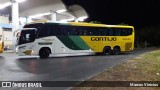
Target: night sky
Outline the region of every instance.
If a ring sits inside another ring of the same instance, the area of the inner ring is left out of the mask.
[[[67,6],[75,4],[79,4],[80,5],[86,10],[89,15],[89,19],[86,21],[97,21],[101,22],[105,24],[117,24],[124,23],[135,26],[135,28],[140,28],[157,25],[160,25],[160,0],[63,0],[63,1]]]
[[[160,0],[61,0],[68,6],[75,4],[81,5],[87,12],[89,16],[89,19],[86,20],[86,22],[94,21],[98,21],[105,24],[118,24],[123,23],[127,24],[132,25],[136,28],[142,28],[152,26],[160,25]],[[0,13],[2,12],[4,13],[10,10],[10,8],[5,8],[5,9],[0,11]]]

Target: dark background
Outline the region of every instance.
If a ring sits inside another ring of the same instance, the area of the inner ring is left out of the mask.
[[[86,10],[89,15],[89,17],[88,21],[98,21],[107,24],[117,24],[124,23],[135,26],[137,28],[142,28],[148,26],[153,26],[159,24],[160,24],[159,19],[160,21],[160,13],[159,15],[160,9],[160,0],[63,0],[64,3],[69,6],[69,5],[78,4],[82,6]]]
[[[160,5],[160,0],[62,0],[67,6],[75,4],[81,5],[87,12],[89,16],[89,19],[86,20],[86,22],[97,21],[106,24],[120,24],[122,23],[134,26],[135,27],[136,37],[135,45],[136,47],[155,46],[160,46]],[[145,44],[146,41],[146,46]]]

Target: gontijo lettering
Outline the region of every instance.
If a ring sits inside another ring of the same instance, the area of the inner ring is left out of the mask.
[[[109,37],[111,38],[107,37],[91,37],[91,41],[117,41],[117,38],[115,37]]]

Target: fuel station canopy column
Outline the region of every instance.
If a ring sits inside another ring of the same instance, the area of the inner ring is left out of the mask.
[[[51,17],[51,21],[57,21],[57,16],[55,11],[51,10],[50,9]]]
[[[12,12],[12,31],[13,35],[12,33],[13,37],[13,49],[15,52],[16,44],[15,46],[16,42],[16,37],[14,36],[14,32],[19,29],[19,8],[18,1],[16,0],[11,0]]]
[[[18,29],[19,29],[19,6],[17,0],[11,0],[12,6],[12,32],[13,32]]]

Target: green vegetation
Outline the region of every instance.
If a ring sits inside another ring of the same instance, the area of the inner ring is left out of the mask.
[[[116,66],[88,80],[86,81],[160,81],[160,50],[155,50],[157,51],[150,52],[146,54],[144,54],[123,64]],[[159,90],[160,88],[156,87],[76,87],[71,90]]]

